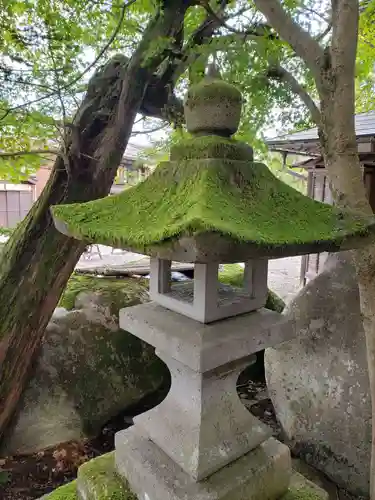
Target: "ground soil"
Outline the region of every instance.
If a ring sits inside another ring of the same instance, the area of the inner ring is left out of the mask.
[[[78,467],[85,462],[97,456],[110,452],[114,449],[114,436],[116,432],[132,425],[133,416],[148,410],[163,400],[166,394],[166,389],[144,399],[139,405],[118,415],[103,426],[99,435],[94,438],[81,441],[71,441],[62,443],[57,446],[45,449],[34,454],[0,458],[0,500],[33,500],[76,478]]]

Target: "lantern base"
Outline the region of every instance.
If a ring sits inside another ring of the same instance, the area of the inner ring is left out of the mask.
[[[280,498],[288,489],[291,475],[291,461],[289,448],[271,437],[258,447],[213,474],[201,482],[196,482],[186,473],[140,430],[135,426],[116,434],[116,449],[115,456],[117,473],[126,478],[130,487],[140,500],[259,500]]]

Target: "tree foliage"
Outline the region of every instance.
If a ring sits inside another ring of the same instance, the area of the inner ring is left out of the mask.
[[[153,14],[157,4],[154,0],[26,0],[0,0],[0,25],[2,34],[0,43],[0,177],[12,179],[26,177],[47,159],[41,151],[56,151],[64,143],[65,125],[71,121],[84,92],[89,78],[97,68],[118,51],[130,57],[142,37],[142,30]],[[190,46],[191,59],[175,80],[177,95],[182,96],[189,83],[202,76],[205,63],[214,56],[223,76],[240,87],[246,99],[239,137],[252,143],[261,153],[265,151],[262,140],[264,132],[275,134],[283,130],[301,129],[312,125],[310,116],[303,102],[298,99],[292,89],[278,78],[279,67],[288,71],[314,97],[316,93],[311,74],[287,44],[270,28],[265,25],[263,17],[256,8],[252,0],[224,2],[225,8],[217,9],[218,2],[202,2],[189,10],[185,18],[183,39],[188,42],[210,13],[218,24],[208,43]],[[375,0],[363,0],[362,5],[357,64],[357,109],[362,112],[374,108],[374,81],[375,37],[373,26],[375,11]],[[284,0],[283,4],[298,23],[324,45],[331,39],[330,2],[326,0]],[[154,41],[156,50],[171,41],[160,39]],[[155,125],[146,121],[145,130],[153,130]],[[39,154],[19,154],[32,151]]]

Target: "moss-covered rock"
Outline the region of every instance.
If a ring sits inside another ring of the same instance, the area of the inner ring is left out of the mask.
[[[70,279],[66,288],[59,302],[59,306],[69,310],[73,309],[76,305],[76,298],[82,293],[90,293],[90,300],[100,304],[101,307],[109,307],[111,315],[117,316],[119,311],[123,307],[128,307],[148,300],[148,288],[149,284],[148,280],[143,279],[100,277],[85,275],[73,274]],[[77,305],[79,309],[82,303]]]
[[[242,287],[243,283],[243,268],[238,264],[228,264],[223,266],[223,270],[219,274],[219,278],[220,282],[230,285],[234,287]],[[265,307],[268,309],[281,313],[284,309],[285,305],[284,301],[275,293],[269,289],[267,301]]]
[[[280,500],[329,500],[329,495],[326,491],[316,484],[306,478],[294,470],[293,472],[290,485],[288,491]]]
[[[81,498],[86,498],[89,500],[137,500],[137,498],[130,490],[126,482],[118,476],[115,470],[114,459],[114,451],[91,460],[80,467],[78,471],[78,476],[77,480],[58,488],[51,493],[42,497],[40,500],[79,500],[78,491],[82,492]]]
[[[76,480],[71,482],[58,488],[49,494],[43,496],[40,500],[79,500],[77,492],[77,484]]]
[[[114,461],[114,452],[112,452],[92,460],[81,466],[78,471],[78,480],[68,484],[57,489],[48,495],[44,496],[42,500],[78,500],[77,488],[82,494],[82,498],[89,500],[137,500],[137,498],[131,491],[128,484],[116,473]],[[328,500],[329,496],[326,491],[297,472],[293,471],[290,487],[287,492],[280,500]]]
[[[78,471],[77,485],[79,490],[84,492],[83,498],[90,500],[137,500],[137,497],[131,492],[127,483],[121,478],[117,474],[115,470],[114,457],[113,452],[92,460],[81,466]]]
[[[155,356],[153,348],[127,332],[118,328],[118,308],[140,303],[148,299],[147,289],[149,281],[130,279],[114,280],[95,278],[83,278],[74,276],[68,286],[63,301],[66,305],[80,307],[69,311],[57,308],[47,328],[41,352],[35,370],[22,399],[19,414],[3,443],[2,452],[6,454],[27,453],[73,439],[79,439],[96,434],[106,421],[128,407],[137,404],[142,398],[159,389],[161,384],[169,382],[169,372],[163,363]]]

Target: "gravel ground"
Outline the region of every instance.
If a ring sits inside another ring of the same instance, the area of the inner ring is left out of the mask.
[[[286,258],[276,259],[269,261],[268,283],[269,288],[279,295],[287,304],[300,289],[300,279],[301,257],[290,257]]]

